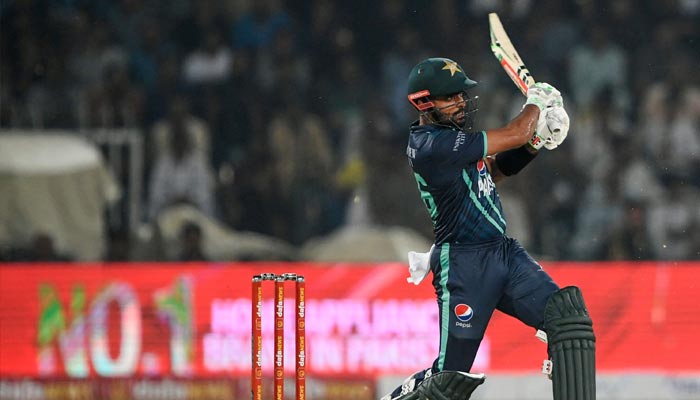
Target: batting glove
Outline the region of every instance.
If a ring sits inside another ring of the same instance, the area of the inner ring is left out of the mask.
[[[544,142],[544,147],[549,150],[553,150],[563,143],[568,134],[570,123],[569,116],[563,107],[556,107],[546,113],[544,126],[542,128],[543,133],[546,135]],[[538,131],[541,129],[538,125]]]
[[[535,105],[539,108],[541,113],[549,107],[563,106],[563,102],[561,94],[556,88],[547,83],[542,82],[538,82],[529,87],[527,95],[527,99],[525,105],[531,104]]]

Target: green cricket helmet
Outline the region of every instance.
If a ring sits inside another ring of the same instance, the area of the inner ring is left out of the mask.
[[[476,86],[477,82],[469,78],[464,72],[463,68],[456,62],[447,58],[429,58],[417,64],[409,74],[408,83],[408,99],[415,108],[422,113],[438,112],[432,100],[436,97],[448,96],[464,92],[465,104],[470,121],[458,123],[450,121],[461,128],[471,128],[471,116],[476,112],[476,97],[471,100],[465,91]],[[434,114],[431,119],[436,123],[442,118]]]

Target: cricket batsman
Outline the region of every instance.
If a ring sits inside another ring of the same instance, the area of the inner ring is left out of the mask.
[[[496,185],[502,179],[515,175],[536,158],[542,149],[554,150],[566,139],[569,127],[569,120],[559,91],[547,83],[536,83],[529,87],[525,103],[520,113],[503,127],[479,131],[472,130],[478,97],[471,94],[478,83],[469,78],[459,64],[447,58],[430,58],[417,63],[408,77],[408,99],[419,113],[419,119],[411,125],[406,152],[422,199],[426,206],[434,227],[434,245],[423,261],[410,262],[411,282],[418,284],[430,270],[439,308],[440,337],[439,351],[431,367],[414,374],[381,400],[466,400],[485,379],[483,374],[472,373],[471,368],[493,311],[499,310],[546,334],[549,358],[546,363],[553,385],[553,400],[595,400],[595,338],[591,321],[579,288],[574,286],[560,288],[518,242],[506,234],[506,217],[502,209]]]

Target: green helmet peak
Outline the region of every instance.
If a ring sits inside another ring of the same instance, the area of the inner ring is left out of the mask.
[[[408,95],[428,90],[430,96],[444,96],[456,93],[475,87],[478,83],[468,78],[463,69],[457,62],[447,58],[429,58],[422,61],[415,66],[410,73],[408,80]]]

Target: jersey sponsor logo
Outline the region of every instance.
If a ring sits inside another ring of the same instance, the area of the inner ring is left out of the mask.
[[[479,198],[492,195],[491,194],[495,188],[495,184],[492,179],[488,171],[487,165],[484,159],[481,159],[477,161],[476,167],[479,174],[478,182],[478,196]]]
[[[478,198],[490,196],[493,191],[495,187],[495,184],[492,179],[490,175],[486,175],[485,177],[479,177],[478,184],[478,191],[479,189]]]
[[[484,159],[480,159],[477,163],[477,169],[479,173],[480,177],[481,175],[482,177],[486,175],[488,171]]]
[[[468,323],[473,317],[474,313],[473,308],[464,303],[460,303],[455,306],[454,311],[456,318],[457,316],[456,326],[464,328],[470,328],[472,324]]]

